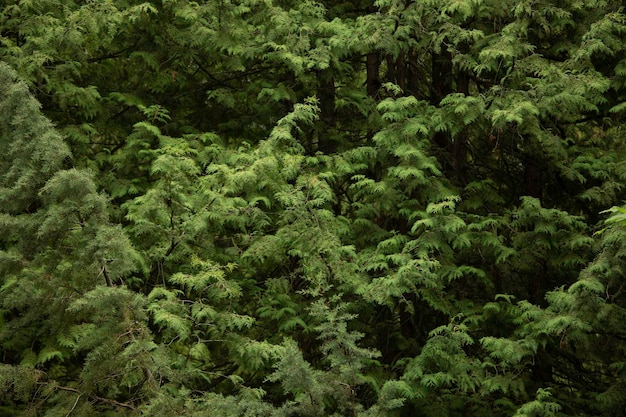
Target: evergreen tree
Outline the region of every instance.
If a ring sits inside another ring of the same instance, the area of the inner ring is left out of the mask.
[[[615,0],[547,1],[440,0],[318,1],[133,1],[10,1],[0,6],[0,362],[0,414],[13,415],[420,416],[541,416],[624,415],[622,271],[624,220],[621,196],[626,184],[623,140],[626,78],[624,4]]]

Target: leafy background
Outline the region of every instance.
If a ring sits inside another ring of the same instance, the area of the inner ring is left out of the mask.
[[[615,416],[626,415],[626,317],[623,276],[626,265],[625,153],[626,19],[621,1],[468,0],[290,1],[82,0],[6,0],[0,20],[0,415],[19,416]]]

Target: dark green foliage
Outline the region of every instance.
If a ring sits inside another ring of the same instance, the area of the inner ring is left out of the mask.
[[[626,163],[623,139],[626,90],[626,19],[621,1],[442,0],[412,1],[135,1],[13,0],[0,5],[0,295],[0,414],[36,416],[511,416],[625,416],[624,269]]]

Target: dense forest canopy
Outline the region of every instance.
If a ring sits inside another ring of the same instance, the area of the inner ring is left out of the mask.
[[[626,187],[626,3],[614,0],[198,0],[3,0],[0,11],[0,416],[362,416],[626,416],[626,208],[622,208]]]

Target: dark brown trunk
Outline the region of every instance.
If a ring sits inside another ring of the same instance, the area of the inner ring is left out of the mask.
[[[318,84],[317,91],[317,97],[319,101],[320,111],[320,118],[326,122],[330,126],[334,126],[336,122],[335,103],[335,80],[331,72],[327,70],[317,72],[317,80]]]
[[[460,132],[454,139],[452,145],[452,153],[453,167],[456,174],[457,179],[461,184],[466,185],[467,183],[466,166],[468,149],[467,147],[466,138],[467,136],[465,132]]]
[[[432,77],[430,100],[433,105],[438,105],[445,96],[453,92],[452,82],[453,80],[453,74],[452,57],[447,51],[443,51],[439,54],[432,53],[431,58],[431,79]]]
[[[102,271],[107,287],[112,287],[113,285],[112,281],[106,268],[107,267],[103,265],[102,267]]]
[[[406,84],[407,92],[414,96],[419,97],[419,75],[417,63],[418,59],[417,51],[412,47],[408,52],[408,60],[404,66],[406,73]]]
[[[524,175],[524,191],[523,195],[534,197],[540,199],[542,196],[542,174],[541,170],[537,164],[535,160],[531,160],[526,163]]]
[[[394,59],[391,55],[387,55],[385,58],[387,66],[387,71],[384,77],[387,81],[393,82],[401,88],[405,94],[419,97],[419,76],[417,63],[418,57],[415,49],[411,49],[401,53]]]
[[[375,52],[367,55],[366,62],[366,83],[367,93],[370,97],[377,98],[379,90],[381,84],[380,79],[380,68],[381,60],[379,52]]]

